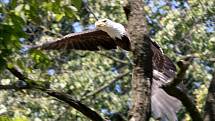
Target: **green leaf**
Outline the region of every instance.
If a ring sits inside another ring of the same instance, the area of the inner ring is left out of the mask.
[[[80,18],[76,13],[77,10],[78,9],[73,6],[65,6],[65,10],[66,16],[70,18],[77,19],[79,20]]]
[[[38,50],[34,50],[32,51],[31,52],[31,56],[34,61],[36,63],[36,67],[37,66],[41,68],[46,68],[50,66],[51,62],[47,55]]]
[[[24,7],[24,4],[22,4],[18,5],[15,9],[15,13],[18,13],[22,11]]]
[[[82,0],[72,0],[72,4],[79,10],[81,9],[82,4]]]
[[[43,2],[42,6],[47,10],[50,11],[52,11],[53,5],[51,2]]]
[[[23,116],[19,117],[17,117],[12,120],[14,121],[29,121],[27,117]]]
[[[58,22],[66,15],[63,13],[59,14],[56,14],[56,21]]]
[[[23,27],[23,25],[25,25],[25,21],[23,20],[22,17],[19,16],[12,13],[12,14],[10,14],[10,16],[14,26],[12,26],[19,30],[18,31],[22,31],[22,27]],[[17,31],[17,30],[16,31]]]
[[[0,121],[12,121],[12,119],[11,119],[7,116],[0,116]]]
[[[67,6],[67,8],[68,8],[72,11],[77,12],[79,10],[74,6]]]

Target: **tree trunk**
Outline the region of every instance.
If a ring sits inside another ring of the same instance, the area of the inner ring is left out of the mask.
[[[205,108],[204,121],[215,121],[215,72],[214,72],[212,81],[211,82],[209,88],[207,97],[206,102]]]
[[[149,119],[150,117],[150,103],[151,89],[152,69],[152,51],[150,47],[150,40],[147,36],[146,20],[144,14],[144,4],[143,0],[129,0],[129,4],[131,12],[129,15],[128,30],[129,31],[132,48],[132,51],[134,55],[134,62],[132,84],[132,101],[133,105],[130,114],[129,120],[132,121],[145,121]]]

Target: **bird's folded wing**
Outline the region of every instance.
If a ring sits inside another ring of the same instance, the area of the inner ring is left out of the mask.
[[[107,33],[100,30],[93,29],[95,30],[89,30],[82,32],[75,33],[69,34],[61,38],[54,41],[45,43],[41,45],[37,45],[32,47],[32,49],[39,48],[39,49],[48,50],[61,50],[66,49],[85,50],[89,50],[93,51],[98,50],[101,48],[109,50],[110,49],[116,49],[116,45],[117,46],[114,41]]]
[[[152,57],[153,63],[153,68],[159,71],[164,73],[166,76],[170,77],[174,77],[176,69],[176,68],[172,61],[165,55],[164,54],[162,50],[158,44],[154,41],[151,41],[151,48],[153,52],[153,59]]]

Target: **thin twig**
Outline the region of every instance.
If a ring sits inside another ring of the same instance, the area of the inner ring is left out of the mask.
[[[89,13],[91,13],[96,20],[97,21],[98,21],[98,17],[96,17],[96,16],[89,6],[89,4],[88,0],[83,0],[84,4],[84,6]]]
[[[123,64],[127,64],[128,66],[129,62],[121,60],[112,56],[110,56],[106,54],[99,52],[95,52],[98,53],[100,55],[101,55],[108,58],[112,60]]]
[[[130,74],[130,72],[126,72],[126,73],[121,74],[114,79],[110,81],[96,90],[94,92],[90,93],[83,98],[82,100],[89,98],[87,97],[92,97],[102,91],[108,87],[112,84],[114,83],[125,76],[128,76],[126,75]]]
[[[44,32],[48,32],[52,34],[57,35],[57,37],[63,37],[63,35],[59,33],[53,32],[53,31],[49,29],[45,26],[40,25],[39,27],[43,29]]]

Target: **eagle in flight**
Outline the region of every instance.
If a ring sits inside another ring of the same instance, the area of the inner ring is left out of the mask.
[[[131,52],[131,46],[129,37],[128,33],[123,25],[112,21],[108,19],[102,19],[95,22],[96,29],[92,30],[88,30],[83,32],[69,34],[61,38],[51,42],[45,43],[41,45],[37,45],[32,47],[33,49],[52,50],[62,50],[66,49],[68,50],[72,49],[77,50],[85,50],[96,51],[101,49],[101,48],[106,50],[115,49],[118,47]],[[153,74],[152,85],[151,106],[152,116],[157,119],[161,121],[177,121],[177,117],[176,113],[180,110],[181,106],[181,102],[177,99],[167,94],[161,87],[164,84],[169,82],[175,76],[176,70],[175,66],[172,62],[168,57],[164,55],[162,50],[156,42],[151,41],[151,47],[153,54],[152,60],[153,64]]]

